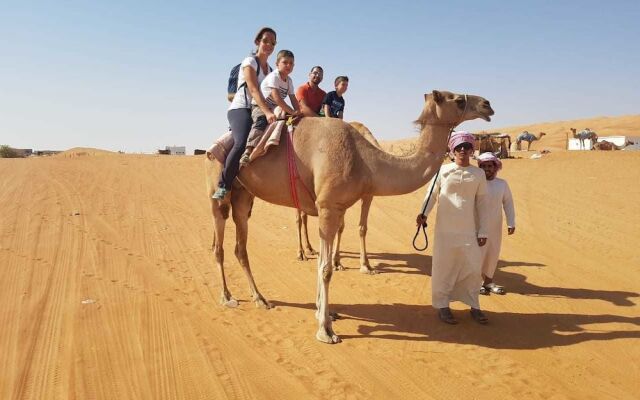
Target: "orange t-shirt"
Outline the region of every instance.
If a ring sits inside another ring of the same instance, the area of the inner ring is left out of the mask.
[[[308,82],[307,82],[302,85],[296,90],[296,99],[300,102],[303,98],[306,105],[312,110],[316,113],[319,113],[322,105],[323,100],[326,94],[321,88],[312,89]]]

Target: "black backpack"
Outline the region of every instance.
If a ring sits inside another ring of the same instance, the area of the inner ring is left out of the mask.
[[[228,81],[228,90],[227,92],[229,96],[233,96],[240,89],[246,86],[246,81],[238,88],[238,81],[240,70],[241,64],[238,64],[231,69]],[[259,76],[261,69],[259,59],[256,57],[253,58],[256,60],[257,66],[257,76]]]

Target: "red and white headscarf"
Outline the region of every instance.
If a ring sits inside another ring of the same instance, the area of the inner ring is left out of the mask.
[[[475,137],[470,133],[466,131],[457,131],[452,134],[450,138],[448,144],[449,150],[452,154],[455,147],[463,143],[469,143],[473,146],[475,151]]]
[[[489,152],[486,152],[481,154],[477,157],[478,163],[478,165],[483,162],[492,162],[495,164],[498,171],[502,168],[502,163],[500,159],[499,159],[493,154]]]

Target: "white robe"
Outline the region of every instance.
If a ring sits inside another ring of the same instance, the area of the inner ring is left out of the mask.
[[[479,310],[479,286],[478,281],[481,277],[480,249],[476,238],[487,238],[487,222],[486,201],[487,185],[484,171],[474,166],[460,167],[452,163],[442,167],[435,183],[433,194],[426,207],[425,215],[429,214],[437,201],[438,205],[435,230],[432,270],[432,305],[436,308],[449,307],[450,301],[460,301]],[[428,186],[429,191],[433,180]]]
[[[502,213],[503,208],[506,216],[508,227],[515,227],[515,210],[512,195],[509,187],[506,181],[497,177],[487,182],[488,237],[486,245],[481,248],[482,260],[482,274],[492,279],[496,269],[501,247],[502,235],[502,224],[503,220]]]

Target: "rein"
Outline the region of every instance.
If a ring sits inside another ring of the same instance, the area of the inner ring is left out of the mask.
[[[412,244],[415,250],[419,251],[423,251],[427,249],[429,244],[427,233],[426,231],[428,223],[424,222],[418,226],[415,234],[413,238]],[[426,209],[429,202],[431,198],[434,188],[440,172],[440,167],[433,178],[429,193],[423,205],[420,215],[425,215]],[[463,122],[463,119],[467,109],[468,104],[467,95],[465,93],[465,107],[458,123],[451,127],[447,139],[447,147],[452,133],[453,133],[456,126]],[[418,248],[416,244],[416,239],[418,238],[420,231],[421,228],[425,240],[425,244],[423,248]]]
[[[299,181],[302,186],[312,200],[315,202],[315,195],[309,190],[300,177],[295,158],[295,152],[293,144],[293,136],[294,130],[292,117],[287,120],[288,131],[287,134],[287,162],[291,196],[295,206],[300,212],[301,210],[300,204],[297,192],[297,181]]]

